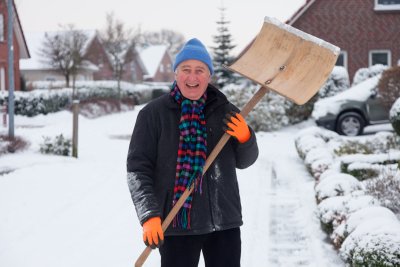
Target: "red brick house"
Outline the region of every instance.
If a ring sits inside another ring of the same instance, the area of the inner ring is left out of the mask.
[[[21,90],[21,84],[19,66],[19,59],[28,58],[30,57],[29,51],[25,41],[25,39],[21,24],[19,19],[16,7],[13,1],[13,12],[14,16],[13,31],[14,64],[14,90]],[[7,43],[8,33],[8,20],[7,5],[7,1],[0,1],[0,91],[8,90],[8,47]]]
[[[96,31],[88,34],[89,38],[85,48],[84,57],[82,57],[98,67],[97,71],[93,73],[93,80],[113,80],[113,66],[109,57],[100,39],[99,35]]]
[[[340,47],[342,51],[336,64],[347,68],[351,79],[353,78],[356,71],[360,68],[368,67],[375,64],[382,64],[390,66],[400,64],[400,0],[308,0],[286,23],[294,27],[332,43]]]
[[[154,45],[148,47],[144,49],[140,52],[140,57],[146,69],[146,75],[144,75],[144,80],[154,82],[170,82],[174,81],[174,73],[172,69],[173,62],[172,58],[169,53],[166,45]]]
[[[146,75],[146,69],[143,62],[140,57],[138,52],[136,48],[134,46],[127,50],[127,51],[124,57],[124,62],[123,71],[121,79],[128,82],[134,83],[138,83],[143,82],[144,78],[144,75]]]

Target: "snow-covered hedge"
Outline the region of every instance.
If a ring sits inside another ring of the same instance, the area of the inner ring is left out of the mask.
[[[341,171],[352,175],[356,177],[360,180],[364,180],[378,176],[383,165],[387,165],[396,164],[400,161],[400,151],[389,151],[388,153],[380,154],[356,154],[343,156],[339,158],[341,165]]]
[[[332,72],[325,83],[322,87],[318,92],[319,98],[324,98],[328,97],[333,96],[349,88],[350,86],[350,82],[348,73],[346,68],[345,68],[341,66],[335,66]]]
[[[400,224],[398,220],[390,219],[385,217],[383,218],[373,218],[360,224],[344,241],[340,249],[340,254],[343,259],[352,266],[400,266]]]
[[[398,98],[393,105],[390,110],[389,115],[389,119],[393,127],[393,128],[397,134],[398,135],[400,135],[400,98]]]
[[[320,175],[325,171],[331,167],[333,163],[333,156],[327,147],[327,142],[338,137],[338,134],[334,133],[334,132],[317,127],[311,127],[303,130],[296,136],[295,140],[295,144],[297,151],[299,155],[304,161],[308,170],[312,174],[314,178],[318,180]]]
[[[388,67],[381,64],[377,64],[367,68],[361,68],[358,70],[356,72],[353,78],[353,82],[352,86],[354,86],[372,77],[377,76],[384,72]]]
[[[378,218],[383,220],[382,226],[383,224],[384,226],[386,221],[397,221],[396,215],[390,210],[384,207],[376,206],[369,206],[356,211],[349,215],[348,219],[342,222],[333,232],[330,237],[336,247],[339,248],[341,247],[343,241],[360,225],[368,221]]]
[[[46,114],[59,111],[68,108],[72,102],[72,88],[48,89],[51,86],[57,86],[57,83],[45,82],[38,82],[37,86],[42,86],[42,89],[37,89],[27,92],[15,91],[14,98],[15,114],[21,115],[32,116],[40,114]],[[81,101],[91,99],[114,99],[118,98],[117,84],[113,81],[92,81],[90,82],[77,82],[76,86],[78,94],[78,97]],[[135,85],[127,83],[121,83],[121,98],[126,99],[130,99],[136,103],[139,104],[149,101],[152,97],[153,92],[156,90],[167,90],[169,87],[162,85]],[[8,102],[8,92],[0,93],[0,106]]]
[[[364,189],[361,183],[351,175],[340,173],[333,173],[320,182],[315,188],[317,202],[320,202],[325,199],[335,196],[342,196],[347,195],[355,191]]]
[[[373,206],[379,206],[379,201],[375,198],[369,195],[366,195],[364,191],[359,190],[343,196],[336,196],[325,199],[318,204],[318,208],[317,213],[322,225],[324,230],[329,234],[333,232],[343,221],[346,221],[350,214],[363,208]]]
[[[339,136],[328,134],[323,130],[315,127],[311,127],[300,132],[295,139],[296,148],[300,157],[316,180],[315,196],[318,203],[317,214],[323,229],[328,233],[333,244],[338,249],[343,260],[350,266],[400,266],[400,223],[395,214],[400,214],[400,190],[400,173],[397,169],[397,164],[389,165],[378,165],[374,162],[387,163],[393,159],[397,159],[398,150],[393,150],[396,146],[393,141],[393,134],[383,133],[363,139],[349,139]],[[355,170],[359,171],[374,170],[378,178],[362,181],[349,174],[340,173],[340,160],[346,165],[346,169],[350,172]],[[312,163],[326,161],[327,157],[331,163],[325,164],[324,171],[316,170]],[[382,169],[391,169],[397,175],[385,175]],[[373,155],[357,154],[361,152],[366,153],[371,153]]]

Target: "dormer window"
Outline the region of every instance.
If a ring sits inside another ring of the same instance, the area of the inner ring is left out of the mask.
[[[387,11],[396,10],[400,10],[400,0],[375,0],[375,10],[380,11]]]

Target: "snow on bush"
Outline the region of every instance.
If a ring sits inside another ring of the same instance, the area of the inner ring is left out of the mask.
[[[335,66],[332,71],[332,72],[325,83],[319,91],[318,94],[320,98],[324,98],[336,95],[336,94],[345,90],[349,88],[350,86],[350,82],[348,73],[346,68],[345,68],[341,66]]]
[[[383,218],[376,218],[365,221],[357,226],[355,230],[345,239],[340,249],[340,255],[344,261],[352,266],[400,266],[400,224],[398,220],[393,220],[385,217]]]
[[[328,169],[332,167],[334,160],[333,155],[327,144],[327,142],[338,137],[336,133],[321,128],[315,127],[311,127],[306,129],[299,132],[295,138],[295,144],[297,151],[299,155],[304,161],[307,168],[312,175],[317,181],[319,179],[320,175]]]
[[[42,138],[44,139],[42,144],[40,144],[40,152],[44,154],[52,154],[56,155],[69,156],[71,152],[72,146],[72,144],[71,139],[65,138],[62,134],[58,136],[56,136],[53,138],[46,136]]]
[[[272,92],[265,95],[262,99],[249,114],[246,119],[250,126],[256,131],[270,131],[277,130],[285,126],[289,125],[289,119],[286,114],[287,105],[284,97]],[[240,109],[244,107],[247,102],[251,99],[258,89],[258,87],[254,85],[244,88],[240,85],[231,84],[224,87],[222,90],[229,100]]]
[[[316,194],[316,198],[318,203],[327,198],[335,196],[343,196],[351,193],[357,190],[362,190],[363,188],[362,184],[356,179],[352,176],[347,174],[337,173],[338,174],[333,174],[323,180],[316,186],[315,190]]]
[[[366,191],[370,194],[375,197],[380,201],[381,205],[390,209],[395,213],[400,215],[400,172],[396,164],[393,166],[389,166],[385,167],[378,178],[372,179],[365,182]]]
[[[354,86],[372,77],[379,75],[385,70],[388,68],[388,67],[381,64],[377,64],[367,68],[361,68],[357,71],[356,72],[353,78],[353,82],[352,86]]]
[[[323,228],[326,232],[331,233],[352,213],[363,208],[371,206],[379,206],[379,201],[370,195],[366,195],[363,191],[355,191],[350,194],[344,196],[340,196],[332,197],[325,199],[318,204],[317,214],[321,222]]]
[[[333,232],[330,237],[335,246],[335,247],[339,248],[344,240],[346,239],[348,235],[352,233],[359,225],[364,223],[364,222],[373,220],[378,218],[390,221],[397,221],[396,215],[391,211],[384,207],[375,206],[363,208],[349,215],[349,218],[341,223]]]
[[[341,165],[341,171],[345,173],[354,174],[352,175],[357,176],[357,172],[351,173],[348,167],[352,164],[357,163],[363,163],[370,164],[368,168],[372,170],[375,168],[370,166],[374,164],[388,165],[393,164],[397,164],[400,160],[400,151],[396,150],[392,150],[387,153],[375,154],[356,154],[343,156],[339,158]],[[354,164],[352,169],[355,169]],[[362,177],[359,178],[362,179]]]
[[[395,149],[400,148],[396,140],[396,136],[394,133],[381,131],[373,135],[360,138],[352,138],[350,137],[341,139],[340,144],[334,149],[334,153],[339,156],[353,154],[371,154],[388,153],[391,149]]]
[[[62,88],[58,89],[57,82],[37,82],[37,86],[43,86],[42,88],[26,92],[18,91],[14,93],[15,99],[15,114],[19,115],[34,116],[40,114],[46,114],[66,109],[72,104],[72,88]],[[88,100],[109,99],[118,99],[119,95],[116,81],[87,81],[85,82],[77,82],[78,99],[82,101]],[[121,99],[131,99],[137,104],[144,103],[152,99],[153,91],[156,90],[167,90],[168,86],[156,84],[152,85],[121,83]],[[8,92],[0,92],[0,106],[8,102]],[[58,82],[61,86],[63,82]],[[55,86],[56,89],[49,86]]]
[[[397,134],[398,135],[400,135],[400,98],[398,98],[393,105],[390,110],[389,115],[389,119],[393,127],[393,128]]]

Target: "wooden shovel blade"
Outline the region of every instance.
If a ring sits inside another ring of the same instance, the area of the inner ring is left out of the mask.
[[[340,51],[339,48],[327,42],[278,21],[278,20],[266,17],[263,26],[261,30],[255,39],[241,55],[227,68],[257,83],[270,89],[300,105],[306,103],[322,86],[329,76],[335,64]]]

